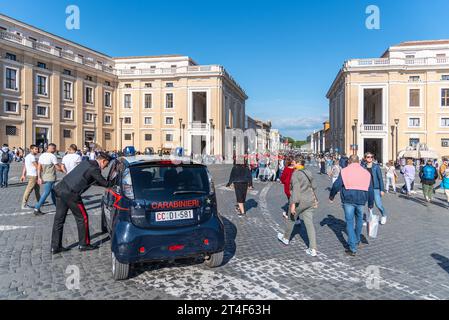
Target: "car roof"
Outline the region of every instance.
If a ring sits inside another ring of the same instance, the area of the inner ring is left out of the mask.
[[[175,164],[180,164],[199,165],[203,166],[203,164],[199,162],[193,160],[189,157],[183,157],[168,155],[158,156],[160,155],[139,155],[135,156],[123,157],[119,159],[127,164],[127,166],[136,166],[146,164],[156,164],[162,162],[171,162]]]

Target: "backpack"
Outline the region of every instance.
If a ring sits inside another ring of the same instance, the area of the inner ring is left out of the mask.
[[[422,179],[425,180],[434,180],[435,178],[435,171],[436,169],[434,167],[427,165],[423,167],[423,172]]]
[[[9,153],[7,152],[1,151],[2,153],[1,158],[1,162],[5,164],[9,163],[10,157],[9,158]]]

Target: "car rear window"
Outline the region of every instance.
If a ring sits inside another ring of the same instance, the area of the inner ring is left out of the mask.
[[[132,167],[130,169],[134,192],[136,199],[168,199],[173,198],[173,194],[187,192],[209,193],[209,180],[206,168],[199,166],[192,165],[168,166],[154,165],[156,166]]]

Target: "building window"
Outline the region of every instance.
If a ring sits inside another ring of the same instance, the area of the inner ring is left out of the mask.
[[[441,90],[441,106],[444,107],[449,107],[449,88],[445,88]]]
[[[412,147],[416,147],[416,145],[420,143],[420,139],[418,138],[410,138],[409,141],[409,146]]]
[[[105,81],[105,86],[111,87],[111,82],[109,81]]]
[[[85,113],[85,121],[88,122],[93,122],[93,114],[91,113]]]
[[[93,88],[91,87],[86,87],[85,90],[85,99],[87,104],[93,104],[94,102],[93,92]]]
[[[128,89],[130,89],[132,87],[131,84],[125,84],[124,87]]]
[[[71,138],[71,130],[67,129],[64,129],[63,132],[63,137],[66,138]]]
[[[171,82],[167,82],[166,85],[167,88],[171,88],[174,87],[173,83]]]
[[[410,82],[419,82],[420,80],[420,76],[410,76],[409,79]]]
[[[63,92],[65,101],[66,100],[68,100],[72,101],[73,99],[73,89],[72,91],[73,86],[71,82],[68,82],[64,81],[63,88],[64,92]]]
[[[7,53],[6,52],[5,58],[9,60],[16,61],[17,59],[16,55],[15,54]]]
[[[172,117],[166,117],[165,120],[165,124],[168,125],[173,125],[174,123],[174,118]]]
[[[48,117],[48,107],[42,106],[37,106],[36,111],[36,115],[39,116],[44,117]]]
[[[145,83],[145,88],[152,88],[152,83]]]
[[[420,89],[410,89],[409,92],[409,107],[420,107]]]
[[[441,141],[441,146],[445,148],[449,148],[449,139],[447,138],[442,138]]]
[[[72,74],[71,70],[65,69],[64,68],[63,74],[69,76],[73,75]]]
[[[129,141],[132,139],[132,135],[130,134],[125,134],[124,136],[124,140]]]
[[[112,124],[112,116],[110,115],[105,115],[104,118],[104,123],[107,124]]]
[[[443,127],[449,127],[449,118],[441,118],[441,121],[440,126]]]
[[[89,75],[87,75],[86,78],[87,81],[93,82],[93,77]]]
[[[173,134],[166,134],[166,141],[169,142],[173,142]]]
[[[6,135],[9,136],[16,136],[17,134],[17,127],[13,126],[6,126]]]
[[[64,109],[63,116],[64,119],[69,120],[73,120],[73,111],[69,109]]]
[[[145,117],[144,120],[144,124],[147,125],[151,125],[153,124],[152,117]]]
[[[145,141],[152,141],[152,134],[145,134]]]
[[[131,108],[131,94],[125,94],[124,97],[124,108]]]
[[[124,117],[124,123],[127,124],[132,124],[132,118],[130,117]]]
[[[105,134],[105,140],[111,140],[111,133],[107,132]]]
[[[150,94],[145,94],[145,108],[148,109],[152,108],[152,95]]]
[[[449,75],[442,75],[442,76],[441,80],[444,81],[449,81]]]
[[[47,69],[47,67],[46,63],[38,62],[37,65],[37,67],[43,69]]]
[[[13,90],[18,90],[18,86],[17,71],[16,69],[8,68],[6,68],[5,73],[5,79],[6,89]]]
[[[6,101],[5,104],[5,112],[10,113],[18,113],[18,103],[16,102]]]
[[[166,108],[169,109],[173,109],[174,107],[173,98],[173,94],[171,93],[167,93],[166,96]]]
[[[111,108],[110,107],[112,106],[112,102],[111,97],[112,97],[111,92],[106,91],[104,97],[104,103],[105,107]]]
[[[48,94],[47,86],[47,82],[48,78],[46,76],[38,75],[37,78],[37,94],[47,96]]]
[[[421,119],[419,118],[409,118],[409,127],[420,127],[421,125]]]

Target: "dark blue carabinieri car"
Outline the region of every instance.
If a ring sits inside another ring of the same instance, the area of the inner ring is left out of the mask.
[[[190,257],[202,257],[208,267],[216,267],[222,265],[225,242],[224,225],[218,212],[215,191],[212,178],[206,166],[192,162],[187,158],[167,158],[148,156],[118,158],[111,165],[109,179],[116,179],[116,184],[103,195],[101,224],[104,232],[108,232],[111,238],[112,272],[114,280],[128,279],[131,264],[139,262],[168,261]]]

